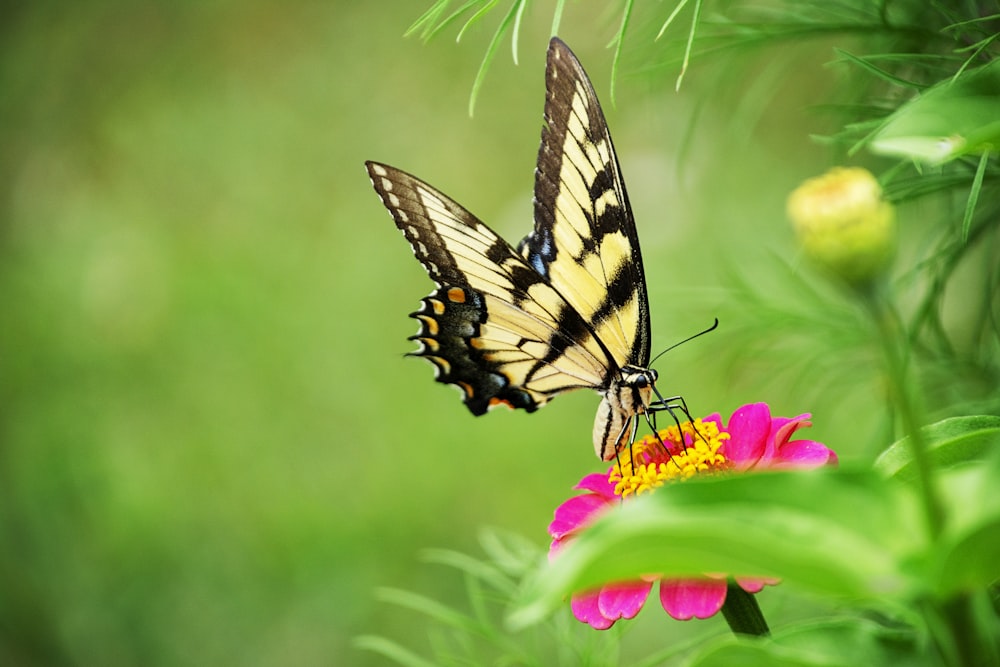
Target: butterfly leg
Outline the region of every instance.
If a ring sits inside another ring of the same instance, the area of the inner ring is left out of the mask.
[[[619,432],[617,442],[621,443],[628,432],[628,459],[630,462],[630,471],[634,473],[635,465],[632,447],[637,433],[638,425],[638,421],[633,417],[629,417]],[[618,463],[619,470],[624,473],[621,464],[620,453],[623,447],[616,447],[616,459]]]
[[[647,409],[647,421],[651,419],[651,426],[656,434],[656,413],[663,411],[667,411],[674,421],[679,433],[681,432],[681,423],[674,411],[679,411],[693,426],[695,421],[689,410],[685,400],[682,396],[676,396],[665,398],[660,393],[654,385],[652,388],[657,397],[656,401],[651,402]],[[706,445],[708,444],[701,432],[695,429],[696,434]]]
[[[673,457],[670,449],[663,440],[656,425],[656,412],[662,410],[666,410],[670,413],[678,427],[678,431],[680,434],[680,424],[677,418],[674,414],[671,408],[677,406],[671,406],[664,404],[661,408],[658,401],[649,406],[649,407],[643,414],[646,420],[654,435],[660,443],[664,451],[668,454],[669,458],[673,461]]]

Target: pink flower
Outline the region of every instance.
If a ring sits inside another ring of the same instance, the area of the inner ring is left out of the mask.
[[[792,418],[773,418],[766,403],[744,405],[734,412],[726,426],[717,413],[701,419],[660,431],[659,438],[647,436],[633,445],[633,461],[622,460],[623,471],[616,464],[605,474],[589,474],[574,487],[587,492],[570,498],[556,508],[549,530],[551,536],[550,559],[556,558],[560,549],[600,515],[620,505],[623,499],[650,492],[668,482],[681,480],[698,474],[755,469],[808,468],[837,463],[836,454],[821,443],[809,440],[789,440],[799,428],[811,425],[808,413]],[[618,620],[632,618],[640,611],[655,583],[659,582],[659,599],[665,611],[675,619],[707,618],[717,613],[725,602],[727,590],[727,575],[706,574],[702,579],[667,579],[654,575],[633,581],[609,583],[598,589],[572,595],[571,607],[575,617],[597,629],[608,629]],[[736,577],[737,585],[753,594],[777,580]]]

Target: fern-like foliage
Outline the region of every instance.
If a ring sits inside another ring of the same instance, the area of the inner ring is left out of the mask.
[[[505,617],[517,596],[523,578],[538,567],[545,557],[540,548],[522,537],[497,531],[484,530],[479,539],[486,557],[478,558],[452,550],[427,550],[423,557],[429,563],[448,568],[463,579],[467,595],[467,606],[461,609],[449,607],[433,598],[410,591],[388,588],[379,590],[378,597],[382,602],[406,609],[418,616],[418,625],[426,629],[430,643],[429,658],[389,637],[368,635],[357,638],[355,643],[358,648],[380,654],[405,667],[461,667],[490,664],[547,667],[601,666],[617,663],[619,630],[597,633],[572,618],[567,609],[530,629],[514,633],[505,626]]]

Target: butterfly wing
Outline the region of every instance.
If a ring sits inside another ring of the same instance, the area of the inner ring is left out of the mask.
[[[477,415],[500,403],[532,412],[560,392],[583,387],[598,388],[604,383],[611,361],[580,313],[506,242],[455,201],[414,176],[385,164],[366,162],[367,170],[378,195],[438,288],[423,300],[421,309],[412,315],[421,322],[421,329],[413,338],[422,345],[415,354],[431,361],[437,367],[437,381],[460,386],[468,409]]]
[[[570,49],[558,37],[551,40],[547,58],[545,119],[536,172],[535,189],[535,228],[518,247],[528,263],[553,286],[589,325],[619,367],[630,364],[646,367],[650,354],[650,322],[645,280],[637,234],[618,161],[601,107],[587,75]]]

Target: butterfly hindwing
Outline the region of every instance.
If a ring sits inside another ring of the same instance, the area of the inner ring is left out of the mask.
[[[598,387],[604,380],[609,360],[582,317],[509,244],[456,202],[416,177],[388,165],[368,161],[367,168],[375,188],[418,258],[438,287],[413,315],[422,325],[414,339],[422,346],[415,354],[429,359],[437,368],[437,380],[456,385],[464,392],[466,405],[476,415],[499,403],[532,411],[560,392],[582,387]]]
[[[650,347],[648,302],[638,239],[621,172],[600,103],[580,63],[561,39],[551,40],[547,61],[545,119],[535,178],[535,227],[519,248],[527,260],[588,322],[620,367],[628,364],[647,365]]]

